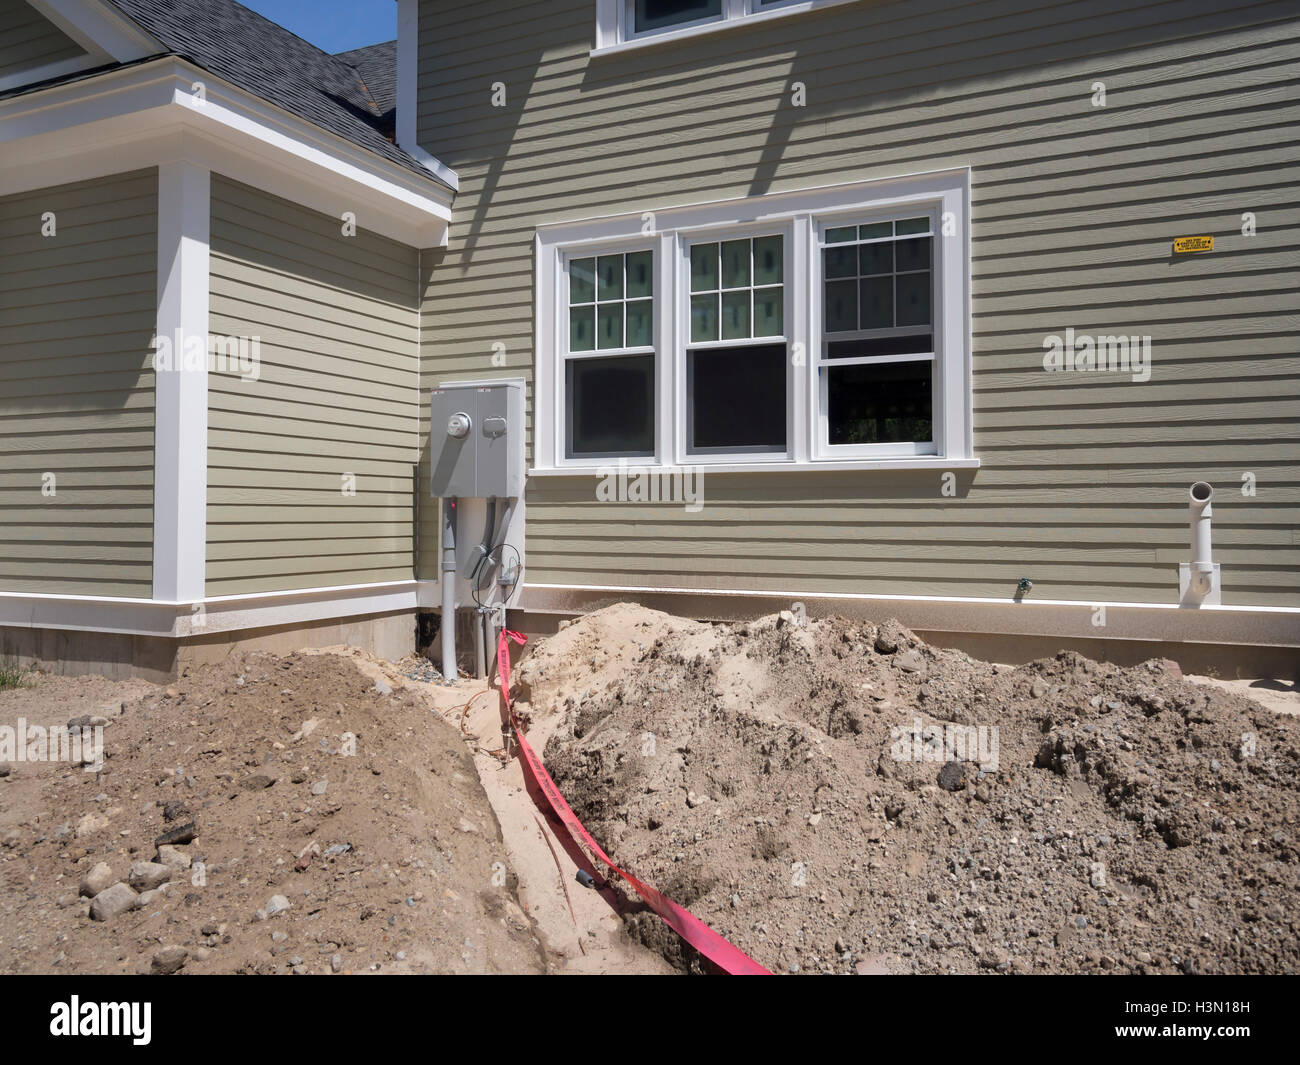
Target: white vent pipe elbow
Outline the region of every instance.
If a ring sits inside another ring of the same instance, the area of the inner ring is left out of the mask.
[[[1212,589],[1214,568],[1212,553],[1212,508],[1213,488],[1208,482],[1199,481],[1192,484],[1189,493],[1189,508],[1191,563],[1190,569],[1194,588],[1201,596],[1206,594]]]

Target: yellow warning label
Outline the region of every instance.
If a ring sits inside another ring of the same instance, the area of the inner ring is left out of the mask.
[[[1173,249],[1175,253],[1182,253],[1208,251],[1212,251],[1214,247],[1214,236],[1191,236],[1176,238],[1173,243]]]

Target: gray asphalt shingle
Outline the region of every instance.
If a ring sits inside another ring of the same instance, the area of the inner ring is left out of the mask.
[[[430,179],[438,180],[425,168],[393,142],[395,123],[396,45],[390,42],[337,55],[328,54],[275,23],[231,0],[110,0],[113,4],[170,51],[185,57],[203,69],[342,138]]]

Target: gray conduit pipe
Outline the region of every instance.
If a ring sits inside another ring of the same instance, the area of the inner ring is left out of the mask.
[[[443,527],[441,573],[442,586],[441,593],[441,636],[442,670],[445,682],[452,684],[457,678],[455,639],[456,527],[456,498],[443,499]]]
[[[486,500],[485,523],[483,537],[479,547],[479,556],[472,571],[476,582],[484,560],[489,558],[492,548],[493,537],[495,532],[497,499],[489,496]],[[484,622],[484,616],[476,616],[474,620],[475,648],[475,676],[480,679],[486,677],[486,660]],[[487,571],[491,576],[491,568],[489,564]],[[480,615],[485,615],[486,611],[480,611]]]

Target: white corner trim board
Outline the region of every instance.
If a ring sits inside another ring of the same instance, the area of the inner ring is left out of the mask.
[[[450,221],[452,192],[439,183],[350,143],[172,56],[0,101],[0,196],[120,172],[181,158],[335,217],[352,210],[360,227],[413,247],[441,247]]]
[[[156,333],[153,598],[172,602],[204,598],[206,545],[207,447],[207,362],[209,302],[210,171],[183,160],[158,166],[158,303]]]
[[[423,149],[418,143],[419,0],[398,0],[396,96],[398,101],[397,114],[397,142],[400,147],[455,191],[460,187],[457,173]]]

